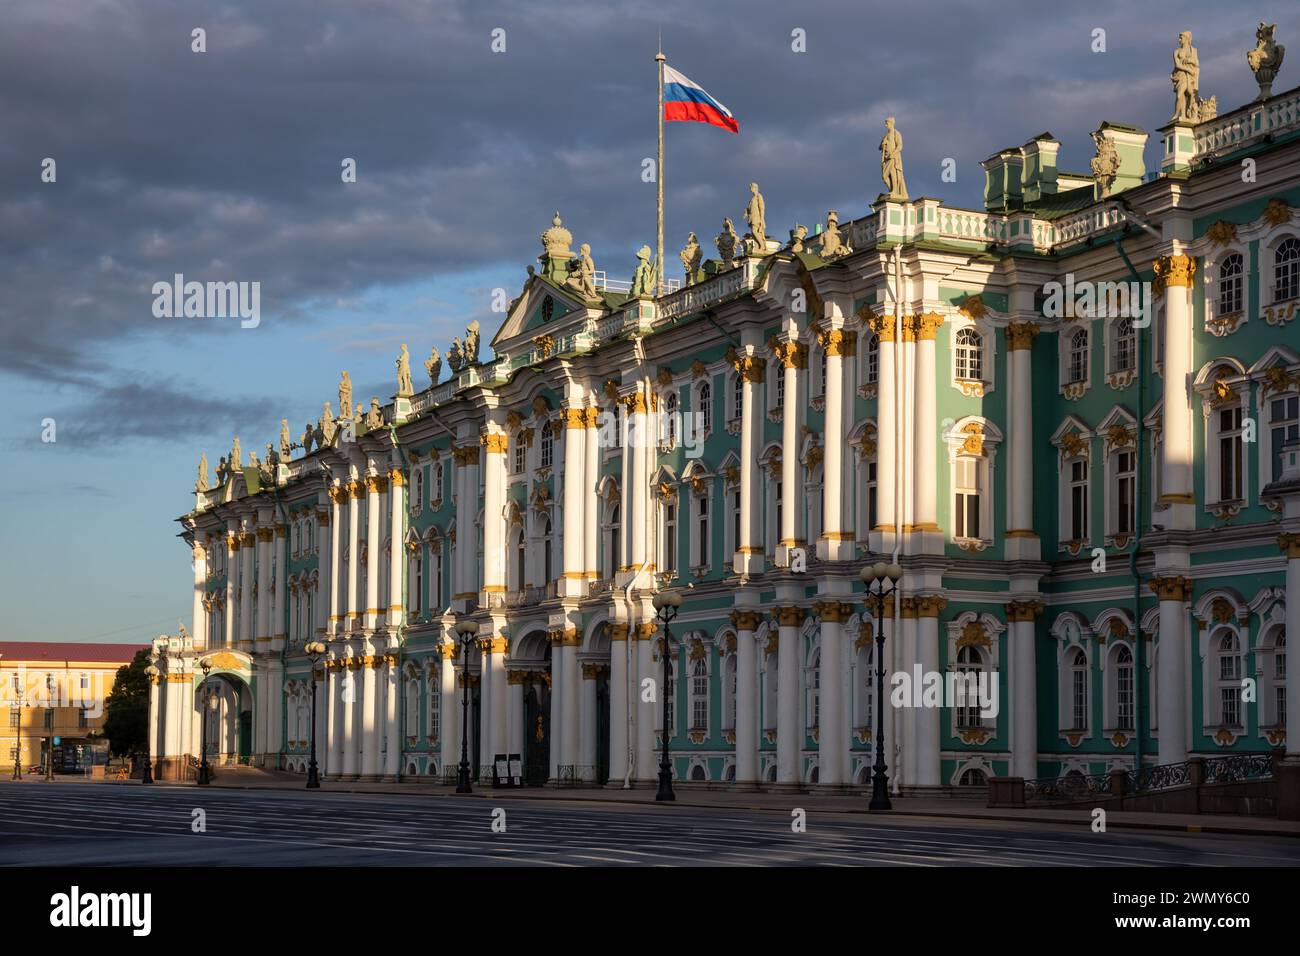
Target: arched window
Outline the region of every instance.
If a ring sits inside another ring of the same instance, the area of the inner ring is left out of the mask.
[[[676,447],[678,434],[677,428],[678,422],[678,400],[675,392],[670,392],[665,399],[663,413],[661,417],[661,439],[670,447]]]
[[[405,735],[412,738],[418,734],[420,710],[419,705],[420,684],[418,676],[413,675],[407,677],[405,689]]]
[[[1231,501],[1244,499],[1243,411],[1240,400],[1232,406],[1218,409],[1217,417],[1219,501]]]
[[[1240,702],[1242,666],[1239,640],[1234,633],[1227,632],[1219,639],[1216,653],[1217,659],[1217,681],[1221,723],[1225,726],[1233,727],[1242,726]]]
[[[743,415],[743,405],[744,383],[741,375],[738,373],[733,376],[732,399],[733,410],[732,419],[740,419]]]
[[[612,581],[619,569],[619,551],[621,528],[620,516],[621,512],[619,503],[615,502],[610,507],[606,543],[606,578]]]
[[[1071,384],[1086,381],[1088,373],[1088,365],[1089,333],[1086,328],[1077,328],[1071,335],[1070,339],[1067,382]]]
[[[1274,259],[1274,301],[1278,302],[1300,298],[1300,240],[1293,236],[1287,236],[1276,248]]]
[[[702,782],[707,780],[707,773],[705,767],[699,764],[695,764],[691,769],[690,774],[690,781]]]
[[[1224,258],[1218,269],[1218,316],[1225,316],[1241,312],[1243,307],[1244,259],[1240,253],[1232,253]]]
[[[432,470],[432,487],[430,491],[431,498],[440,502],[443,495],[442,489],[443,489],[444,474],[442,461],[438,461],[434,466]]]
[[[722,685],[723,699],[723,728],[728,730],[735,729],[736,706],[737,655],[729,652],[723,660],[723,681]]]
[[[431,668],[427,671],[428,709],[428,723],[427,736],[436,741],[440,738],[441,722],[441,701],[440,672],[435,668]],[[444,666],[451,666],[444,662]]]
[[[865,383],[870,384],[877,384],[879,377],[879,364],[880,342],[879,335],[873,332],[868,336],[865,352]]]
[[[960,380],[983,381],[982,366],[982,357],[983,341],[979,332],[973,328],[968,327],[957,330],[955,337],[955,375]]]
[[[698,426],[697,436],[701,438],[706,437],[712,430],[711,385],[707,382],[703,382],[699,387],[697,393],[697,402],[696,419]]]
[[[1085,458],[1075,458],[1067,462],[1069,473],[1069,541],[1086,542],[1089,538],[1088,528],[1089,508],[1089,461]]]
[[[691,697],[691,730],[708,730],[708,719],[709,701],[708,697],[709,687],[708,669],[704,660],[700,659],[695,661],[692,666]]]
[[[553,464],[554,446],[553,431],[551,422],[547,421],[542,427],[540,437],[540,468],[550,468]]]
[[[1274,397],[1269,400],[1269,413],[1268,432],[1270,455],[1272,463],[1271,480],[1276,481],[1280,479],[1283,466],[1283,445],[1288,441],[1300,438],[1300,395],[1292,394]]]
[[[825,395],[827,384],[827,351],[823,348],[819,348],[819,377],[818,381],[820,394]]]
[[[1083,651],[1075,648],[1070,655],[1070,665],[1072,730],[1086,730],[1088,726],[1089,703],[1088,670],[1087,658]]]
[[[1114,655],[1116,699],[1115,729],[1124,730],[1131,730],[1135,727],[1134,686],[1134,665],[1132,653],[1126,645],[1120,645]]]
[[[411,562],[412,572],[411,576],[412,586],[410,597],[411,612],[417,613],[422,609],[424,588],[424,566],[422,548],[417,544],[416,549],[412,555]]]
[[[675,500],[663,503],[663,531],[661,556],[662,562],[660,570],[667,572],[675,571],[677,567],[677,510]]]
[[[774,383],[776,407],[783,408],[785,400],[785,380],[784,367],[780,361],[776,361],[772,363],[771,373]]]
[[[1112,341],[1112,364],[1111,371],[1115,373],[1131,371],[1135,370],[1136,356],[1136,336],[1132,317],[1124,317],[1117,320]]]
[[[695,542],[694,555],[696,566],[706,566],[710,564],[710,497],[707,484],[704,493],[693,497],[696,511],[695,518]]]
[[[1286,674],[1286,633],[1281,633],[1276,637],[1274,660],[1274,691],[1275,723],[1282,728],[1286,726],[1287,701]]]
[[[966,645],[958,651],[956,672],[960,675],[958,686],[959,696],[956,709],[956,722],[958,728],[978,728],[984,726],[978,691],[980,674],[983,670],[983,659],[978,649],[972,645]]]
[[[809,733],[819,728],[820,708],[820,648],[814,652],[807,680],[808,685],[807,706],[807,726]]]
[[[976,787],[987,786],[987,776],[983,770],[978,768],[971,768],[963,771],[959,779],[959,786],[969,786]]]
[[[526,445],[522,439],[522,435],[517,433],[514,439],[513,456],[513,474],[522,474],[525,469],[525,463]]]
[[[413,514],[417,514],[421,511],[423,502],[424,478],[423,468],[416,468],[413,472],[411,490],[408,503],[408,509]]]
[[[954,536],[958,539],[981,539],[981,498],[983,479],[983,463],[981,459],[968,456],[961,456],[954,461]]]

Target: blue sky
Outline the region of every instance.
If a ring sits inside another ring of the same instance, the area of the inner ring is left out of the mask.
[[[669,61],[727,105],[740,121],[740,135],[692,123],[668,126],[666,242],[671,276],[688,230],[709,250],[725,215],[741,221],[751,179],[762,184],[771,234],[821,221],[830,207],[853,219],[881,190],[877,148],[886,115],[897,116],[910,192],[978,208],[984,157],[1048,129],[1062,141],[1061,167],[1086,171],[1093,150],[1087,133],[1106,119],[1156,130],[1171,114],[1170,58],[1179,29],[1190,29],[1200,54],[1202,91],[1228,111],[1256,94],[1245,60],[1259,18],[1276,21],[1282,44],[1300,44],[1300,18],[1293,3],[1268,2],[1241,12],[1218,3],[1098,3],[1064,9],[1039,3],[807,3],[427,2],[423,0],[288,0],[263,2],[10,1],[0,42],[0,399],[0,639],[145,641],[190,616],[189,563],[174,518],[188,510],[199,451],[214,465],[238,432],[246,452],[275,439],[283,416],[296,435],[334,393],[340,369],[350,369],[358,401],[391,396],[396,348],[409,344],[417,385],[424,382],[420,361],[477,318],[492,338],[491,289],[516,294],[555,210],[610,276],[631,277],[635,249],[654,238],[654,185],[641,182],[641,161],[655,151],[653,54],[660,29]],[[262,282],[262,324],[253,330],[228,319],[155,319],[150,288],[179,271],[189,279]],[[357,160],[358,183],[341,183],[342,158]],[[44,157],[57,160],[57,183],[39,182]],[[941,161],[956,159],[958,181],[940,182]],[[191,52],[193,28],[207,30],[207,53]],[[40,442],[43,419],[56,419],[58,441]],[[506,53],[490,51],[492,29],[506,30]],[[807,53],[791,51],[794,29],[806,30]],[[1106,30],[1106,53],[1091,52],[1094,29]],[[1296,86],[1287,63],[1274,88]]]

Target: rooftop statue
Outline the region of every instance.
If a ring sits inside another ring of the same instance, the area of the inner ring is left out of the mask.
[[[351,411],[352,389],[352,383],[348,372],[345,369],[342,373],[338,391],[340,410],[340,417],[344,419],[350,418]]]
[[[569,261],[574,255],[570,247],[572,240],[572,233],[563,226],[560,216],[557,210],[550,227],[541,234],[540,239],[543,246],[543,253],[538,258],[542,265],[542,277],[560,285],[567,275]]]
[[[208,462],[206,456],[206,452],[202,452],[198,468],[198,474],[196,486],[196,490],[202,492],[209,491]]]
[[[335,417],[328,400],[323,403],[323,414],[317,425],[321,433],[318,442],[318,448],[333,444],[335,435]]]
[[[404,397],[412,396],[414,392],[410,368],[410,358],[407,346],[404,342],[400,348],[400,352],[396,362],[398,384],[397,385],[397,395]]]
[[[442,358],[436,346],[431,349],[430,357],[424,361],[424,367],[430,379],[431,386],[437,384],[441,374]]]
[[[722,261],[729,264],[736,258],[736,251],[739,241],[739,237],[735,230],[734,224],[730,218],[724,218],[723,230],[714,241]]]
[[[638,264],[634,273],[630,295],[634,297],[653,297],[656,281],[656,266],[654,261],[651,257],[651,251],[648,245],[643,245],[637,252]]]
[[[281,424],[279,440],[279,454],[281,459],[286,460],[291,459],[292,442],[288,423],[286,419],[282,419]]]
[[[751,197],[745,213],[746,220],[749,225],[754,244],[752,250],[755,255],[763,255],[766,251],[765,214],[765,202],[757,183],[751,182],[749,186]]]
[[[1253,72],[1260,89],[1258,97],[1260,101],[1270,98],[1272,94],[1271,85],[1284,59],[1285,47],[1275,44],[1274,37],[1277,24],[1267,25],[1261,20],[1256,32],[1257,43],[1255,48],[1246,54],[1249,67]]]
[[[1196,48],[1191,45],[1192,34],[1188,30],[1179,34],[1179,45],[1173,53],[1174,68],[1170,76],[1175,92],[1175,109],[1172,122],[1196,123],[1212,119],[1217,115],[1217,98],[1211,97],[1208,101],[1201,98],[1199,92],[1199,62]]]
[[[585,243],[580,246],[580,254],[571,259],[568,266],[569,274],[565,282],[566,286],[575,290],[586,299],[591,300],[598,298],[594,277],[595,271],[594,262],[590,254],[590,245]]]
[[[313,441],[315,437],[313,423],[309,421],[306,424],[304,431],[300,437],[300,443],[304,451],[304,455],[309,455],[312,451]]]
[[[795,253],[802,253],[806,251],[804,241],[808,233],[807,227],[800,224],[796,224],[795,228],[790,231],[790,250]]]
[[[852,251],[846,239],[838,227],[838,211],[833,209],[828,211],[826,228],[821,235],[821,245],[819,253],[823,259],[829,259],[845,255]]]
[[[270,470],[272,475],[281,460],[272,443],[267,443],[266,448],[266,455],[263,464],[265,468]]]
[[[902,158],[903,142],[901,135],[895,128],[895,117],[888,117],[885,122],[887,130],[879,146],[881,154],[881,175],[887,190],[887,198],[893,200],[907,200],[908,196],[904,178]]]
[[[463,347],[463,356],[465,365],[470,366],[479,364],[479,350],[480,336],[479,331],[480,327],[478,321],[476,320],[471,322],[467,329]]]
[[[447,361],[453,376],[459,373],[462,368],[465,364],[461,343],[459,337],[454,337],[451,345],[447,353]]]
[[[236,471],[242,468],[242,455],[239,437],[235,436],[232,443],[232,448],[229,467]]]
[[[383,423],[383,417],[378,397],[373,397],[371,403],[369,411],[366,413],[364,421],[365,425],[368,430],[382,427]]]
[[[254,461],[258,468],[259,478],[262,484],[270,485],[275,483],[275,475],[274,450],[272,445],[267,443],[267,458],[259,464]]]
[[[227,460],[225,456],[221,456],[216,471],[217,489],[223,489],[229,477],[230,472],[227,464]]]
[[[1097,153],[1091,161],[1091,170],[1093,177],[1099,188],[1099,197],[1109,196],[1120,167],[1120,160],[1114,142],[1103,134],[1100,129],[1090,134],[1096,146]]]
[[[694,232],[690,232],[686,245],[678,255],[683,265],[686,275],[686,285],[692,285],[696,282],[702,261],[702,249]]]

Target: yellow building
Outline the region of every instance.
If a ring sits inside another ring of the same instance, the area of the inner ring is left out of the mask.
[[[129,663],[137,651],[148,645],[0,641],[0,755],[5,761],[3,769],[11,773],[16,761],[25,773],[34,768],[44,768],[47,755],[52,752],[55,772],[76,772],[91,761],[92,736],[101,733],[104,721],[104,703],[113,686],[118,668]]]

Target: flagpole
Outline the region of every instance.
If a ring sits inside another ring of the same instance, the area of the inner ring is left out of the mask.
[[[656,170],[657,194],[657,206],[656,285],[658,297],[662,297],[664,290],[663,260],[664,224],[664,65],[666,58],[660,49],[655,58],[658,65],[658,158]]]

